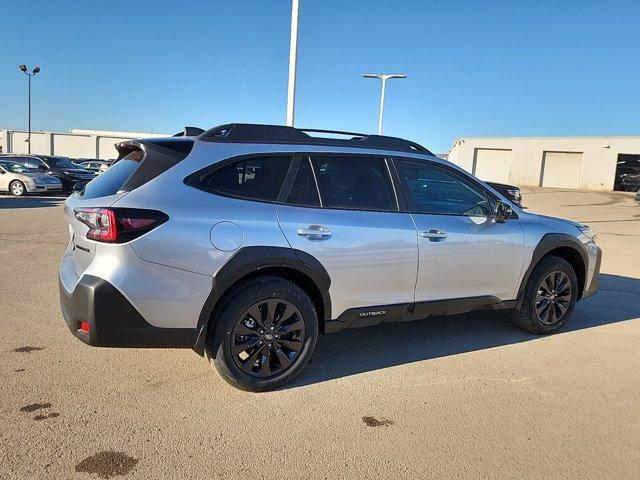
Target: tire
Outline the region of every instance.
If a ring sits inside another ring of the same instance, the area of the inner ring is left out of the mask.
[[[25,196],[27,192],[25,185],[20,181],[18,180],[13,180],[9,185],[9,193],[14,196]]]
[[[265,276],[247,280],[233,287],[215,314],[209,329],[210,333],[207,342],[207,356],[224,380],[239,389],[256,392],[275,389],[293,380],[305,367],[314,350],[318,335],[318,320],[316,310],[309,296],[296,284],[278,277]]]
[[[579,285],[576,274],[572,266],[562,258],[550,255],[541,259],[534,269],[529,278],[523,294],[523,301],[521,307],[513,312],[512,318],[515,325],[524,330],[536,334],[550,334],[559,330],[570,316],[576,303]],[[570,289],[568,293],[564,288],[564,279],[568,282]],[[551,279],[551,283],[546,283],[547,279]],[[554,281],[560,279],[558,283]]]

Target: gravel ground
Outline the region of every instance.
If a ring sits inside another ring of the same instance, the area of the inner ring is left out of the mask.
[[[345,331],[320,338],[312,362],[291,387],[263,394],[244,393],[227,385],[204,360],[189,350],[96,349],[83,345],[68,332],[58,305],[57,268],[69,236],[59,200],[43,198],[0,198],[0,322],[0,478],[186,478],[394,478],[569,478],[638,479],[640,466],[640,211],[631,194],[531,189],[525,192],[525,203],[534,211],[587,222],[595,228],[604,252],[601,292],[577,305],[572,321],[558,334],[541,338],[514,329],[502,313],[480,312],[455,317]]]

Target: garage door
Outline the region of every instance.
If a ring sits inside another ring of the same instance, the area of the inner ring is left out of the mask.
[[[576,152],[544,152],[542,168],[542,179],[541,186],[547,187],[576,189],[579,188],[583,154]]]
[[[508,183],[509,179],[510,167],[512,155],[512,151],[503,149],[476,149],[475,154],[474,169],[473,174],[481,180],[503,183]]]

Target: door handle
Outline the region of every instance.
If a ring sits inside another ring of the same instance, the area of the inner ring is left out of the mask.
[[[322,240],[331,237],[332,233],[330,230],[323,226],[319,225],[311,225],[305,228],[298,228],[297,233],[298,235],[306,237],[311,240]]]
[[[447,234],[446,233],[438,229],[430,229],[427,231],[421,231],[420,236],[427,239],[432,242],[437,242],[442,241],[447,238]]]

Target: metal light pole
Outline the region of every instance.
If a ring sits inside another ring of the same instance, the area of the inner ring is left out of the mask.
[[[368,74],[366,73],[362,75],[365,78],[375,78],[381,80],[381,93],[379,110],[378,129],[377,133],[380,135],[382,134],[382,129],[384,108],[384,104],[386,85],[386,81],[390,79],[403,79],[407,77],[406,75],[402,74]]]
[[[299,10],[299,0],[292,0],[291,28],[290,41],[289,64],[288,87],[287,101],[286,122],[286,126],[294,126],[294,121],[295,97],[296,81],[297,55],[298,24]]]
[[[40,72],[40,67],[36,66],[30,74],[26,65],[22,64],[19,65],[19,69],[28,76],[28,141],[28,153],[31,154],[31,77],[34,76]]]

